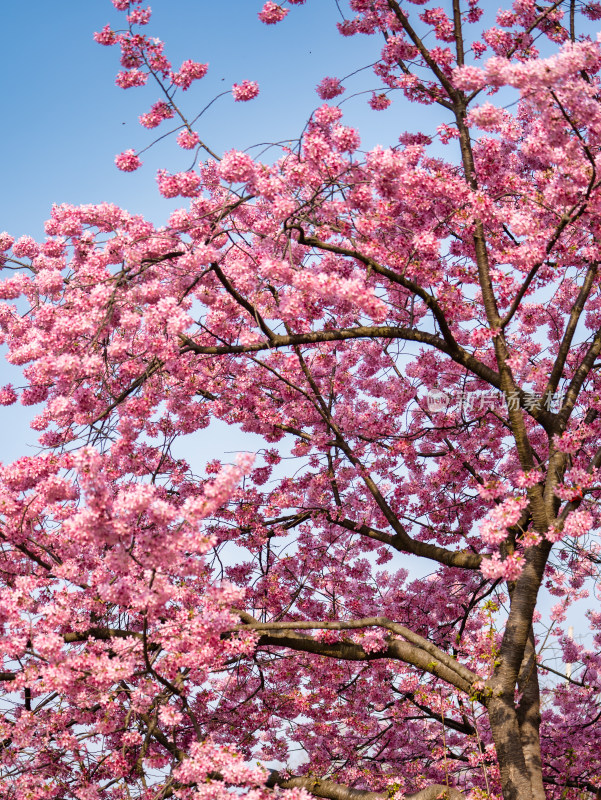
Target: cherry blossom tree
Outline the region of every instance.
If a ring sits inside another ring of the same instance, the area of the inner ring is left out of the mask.
[[[208,73],[204,62],[169,63],[163,42],[147,33],[151,12],[137,0],[112,0],[125,17],[122,30],[104,27],[96,41],[121,50],[120,87],[156,84],[159,97],[139,121],[149,130],[164,126],[195,159],[189,171],[157,174],[162,196],[187,198],[162,227],[112,205],[54,206],[43,242],[1,234],[0,328],[10,364],[23,366],[24,385],[0,389],[0,403],[38,406],[39,453],[0,468],[0,604],[3,702],[0,797],[67,800],[271,798],[349,800],[492,798],[531,800],[601,797],[601,613],[598,609],[601,389],[597,358],[601,353],[601,50],[594,23],[601,19],[601,2],[517,0],[493,19],[480,0],[352,0],[340,4],[342,36],[372,36],[375,56],[372,110],[423,104],[439,109],[437,133],[398,133],[398,140],[366,152],[336,103],[354,80],[326,75],[316,89],[321,101],[298,140],[267,161],[205,141],[185,92]],[[215,419],[263,437],[264,447],[227,465],[212,458],[201,476],[174,451],[175,442],[191,435],[202,449],[204,431]],[[586,645],[572,640],[564,625],[571,603],[590,597]],[[306,0],[281,0],[256,8],[261,23],[277,24]],[[260,89],[251,77],[232,88],[233,101],[251,101]],[[115,158],[120,170],[136,171],[144,160],[131,148]],[[310,0],[308,9],[319,26],[320,2]]]

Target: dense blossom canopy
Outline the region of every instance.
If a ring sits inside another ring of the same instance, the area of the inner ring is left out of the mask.
[[[320,101],[300,139],[268,160],[206,142],[186,92],[206,76],[209,65],[190,59],[172,66],[162,41],[145,32],[152,16],[139,0],[112,0],[125,17],[122,31],[104,27],[95,38],[122,53],[117,85],[127,89],[155,82],[161,94],[139,120],[149,130],[175,124],[174,142],[195,157],[187,172],[158,171],[160,194],[187,199],[162,227],[113,205],[54,206],[43,241],[1,234],[0,333],[11,364],[23,367],[24,385],[0,387],[0,404],[36,405],[40,452],[0,466],[0,678],[5,691],[0,730],[0,799],[76,800],[225,800],[229,797],[350,800],[492,798],[536,800],[601,796],[601,613],[598,606],[601,397],[601,47],[596,29],[601,2],[517,0],[494,18],[482,0],[348,0],[339,33],[374,37],[373,110],[419,103],[438,107],[441,124],[428,135],[398,131],[398,140],[366,152],[335,102],[353,81],[326,75],[316,88]],[[227,465],[213,459],[199,476],[171,449],[178,437],[194,435],[199,448],[213,419],[262,436],[264,447]],[[256,9],[261,22],[291,24],[306,0],[281,0]],[[584,639],[570,638],[565,623],[569,605],[589,597],[590,607]],[[232,87],[233,101],[251,101],[260,89],[250,78]],[[129,148],[114,159],[125,172],[142,167],[141,155]],[[550,614],[537,606],[542,590],[554,598]],[[306,9],[319,23],[320,1],[308,0]]]

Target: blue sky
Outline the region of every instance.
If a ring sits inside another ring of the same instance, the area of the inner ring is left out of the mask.
[[[140,150],[153,142],[156,133],[142,128],[137,119],[160,95],[153,85],[125,91],[115,86],[114,77],[119,68],[117,48],[99,46],[92,34],[108,23],[119,28],[124,16],[114,10],[110,0],[34,0],[30,3],[3,3],[0,18],[5,34],[2,51],[2,94],[6,116],[0,134],[2,194],[0,230],[43,238],[43,226],[53,203],[81,203],[113,202],[160,225],[182,200],[166,201],[157,194],[155,176],[158,167],[175,171],[189,167],[190,154],[178,149],[173,136],[143,154],[144,167],[135,173],[121,173],[114,165],[114,155],[130,147]],[[218,152],[297,137],[314,108],[321,104],[314,87],[326,74],[341,77],[373,62],[382,43],[373,37],[342,38],[334,27],[340,16],[335,0],[310,0],[303,6],[295,6],[287,18],[277,26],[266,26],[256,18],[263,0],[153,0],[153,17],[146,31],[166,41],[166,53],[176,67],[186,58],[209,63],[209,75],[181,97],[183,109],[192,117],[215,96],[246,78],[260,82],[261,95],[249,103],[235,103],[229,94],[216,102],[197,127],[203,139]],[[434,108],[408,108],[401,100],[383,112],[373,112],[367,105],[369,90],[380,88],[371,69],[365,70],[351,80],[347,94],[366,92],[343,102],[347,122],[360,128],[364,148],[397,143],[399,133],[407,129],[433,132],[440,121]],[[36,435],[27,427],[34,410],[15,406],[1,409],[4,432],[0,460],[6,462],[34,449]],[[224,429],[214,439],[227,450],[254,449],[250,438]],[[0,383],[21,383],[18,371],[4,363],[1,367]]]

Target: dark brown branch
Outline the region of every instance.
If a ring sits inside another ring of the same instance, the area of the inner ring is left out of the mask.
[[[511,384],[503,380],[501,374],[482,362],[458,344],[451,331],[446,318],[435,297],[413,281],[383,266],[373,259],[356,250],[324,242],[314,237],[307,237],[300,225],[289,226],[298,232],[299,243],[355,259],[363,263],[370,270],[402,286],[420,298],[432,313],[440,329],[445,347],[439,338],[427,333],[432,338],[424,343],[432,345],[449,356],[456,362],[480,378],[496,388],[506,392],[516,392],[523,408],[549,432],[555,431],[556,422],[554,414],[526,402],[526,393],[511,380]],[[481,222],[477,220],[474,238],[481,287],[490,326],[499,329],[500,319],[491,281],[483,227]],[[473,158],[467,128],[458,110],[458,125],[460,120],[468,139],[463,147],[466,172],[473,169]],[[495,337],[495,347],[498,349],[502,335]]]
[[[556,1],[540,12],[539,16],[526,28],[525,28],[523,33],[526,35],[530,33],[543,22],[545,18],[563,3],[563,0],[554,0]],[[519,38],[518,41],[509,51],[506,56],[507,59],[510,59],[519,47]],[[540,6],[537,6],[537,10],[540,10]]]
[[[63,635],[63,640],[67,643],[83,642],[89,639],[103,640],[107,641],[111,639],[118,638],[124,639],[128,638],[143,639],[143,634],[140,632],[104,627],[93,627],[80,632],[72,632]]]
[[[243,297],[242,297],[222,271],[218,264],[214,263],[211,265],[213,271],[228,293],[234,298],[236,302],[244,308],[256,322],[266,336],[271,340],[274,334],[263,319],[255,307]]]
[[[392,282],[400,285],[421,299],[433,314],[440,328],[442,335],[450,351],[462,350],[457,343],[450,329],[446,318],[437,300],[422,287],[414,281],[401,274],[395,272],[357,250],[325,242],[313,236],[306,236],[303,228],[299,225],[289,226],[297,231],[299,236],[298,242],[303,245],[334,253],[358,260],[370,270],[386,278]]]
[[[598,264],[595,262],[589,266],[584,281],[577,298],[572,308],[566,329],[559,348],[558,354],[552,369],[543,397],[547,397],[555,392],[559,383],[578,323],[587,300],[589,296],[598,271]]]
[[[105,418],[131,394],[138,388],[144,384],[149,377],[150,377],[162,367],[162,362],[157,359],[153,359],[144,372],[135,380],[106,408],[104,412],[95,419],[90,424],[94,425]]]
[[[52,565],[45,561],[34,553],[25,545],[12,542],[4,533],[0,531],[0,538],[9,544],[13,546],[18,550],[47,571],[51,571]]]
[[[456,98],[457,92],[452,84],[432,57],[429,51],[410,23],[408,18],[396,0],[388,0],[388,5],[415,46],[431,71],[435,76],[441,85],[446,91],[450,98]]]
[[[557,416],[559,430],[563,431],[570,417],[581,389],[593,366],[595,361],[601,352],[601,329],[599,329],[596,334],[585,356],[576,371],[569,385],[564,403],[560,411]]]
[[[431,345],[447,353],[448,349],[443,340],[433,334],[412,329],[389,326],[358,326],[354,328],[306,332],[308,333],[284,335],[272,334],[268,341],[239,345],[230,344],[222,345],[200,345],[188,336],[180,335],[180,340],[182,344],[181,353],[192,352],[201,355],[236,354],[252,353],[285,347],[362,338],[402,339]]]
[[[408,552],[418,556],[430,559],[449,566],[467,569],[478,569],[482,561],[482,556],[468,550],[452,551],[438,545],[417,541],[411,538],[402,527],[402,533],[397,531],[393,536],[367,525],[356,523],[348,519],[336,519],[328,516],[329,521],[346,529],[375,540],[380,541],[393,547],[400,552]]]
[[[413,692],[405,692],[401,695],[418,709],[424,712],[427,717],[435,720],[449,728],[469,736],[475,735],[476,730],[470,723],[458,722],[448,716],[440,714],[429,707],[417,701]]]

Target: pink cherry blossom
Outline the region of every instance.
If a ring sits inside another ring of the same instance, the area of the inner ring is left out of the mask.
[[[17,395],[12,385],[8,384],[0,388],[0,405],[10,405],[17,401]]]
[[[112,29],[110,25],[106,25],[101,31],[94,34],[94,40],[98,43],[105,46],[109,46],[113,45],[117,41],[116,34]]]
[[[201,51],[174,68],[165,42],[146,33],[151,10],[139,0],[113,0],[123,21],[94,35],[99,44],[116,47],[120,86],[157,85],[160,99],[139,117],[147,143],[116,156],[124,172],[141,166],[138,153],[162,139],[158,193],[171,201],[156,222],[110,203],[53,206],[42,237],[1,235],[0,338],[7,367],[0,399],[9,436],[17,403],[33,407],[32,444],[19,459],[0,465],[0,684],[2,688],[0,795],[12,798],[271,800],[428,797],[571,800],[600,793],[601,614],[598,610],[601,555],[601,319],[600,246],[601,53],[598,4],[505,3],[493,19],[483,1],[465,0],[454,16],[436,0],[343,0],[344,60],[334,47],[316,73],[346,74],[345,88],[378,111],[399,95],[397,120],[362,139],[358,108],[326,102],[303,117],[297,139],[255,150],[229,117],[227,138],[209,82],[184,92],[207,73]],[[268,25],[297,14],[299,43],[319,57],[323,18],[300,0],[252,8]],[[342,81],[328,76],[317,87],[323,101],[342,93]],[[256,97],[258,85],[246,79],[232,89],[236,101]],[[203,35],[223,37],[224,60],[234,31],[214,31],[203,17]],[[296,84],[286,61],[274,54],[272,67]],[[173,117],[177,123],[157,138],[154,129]]]
[[[152,109],[139,117],[140,124],[149,129],[157,127],[164,120],[173,118],[175,113],[171,105],[164,101],[158,101],[150,108]]]
[[[275,24],[279,22],[288,14],[288,10],[282,6],[270,0],[267,0],[258,16],[263,23],[270,24]]]
[[[370,107],[374,110],[384,110],[390,106],[391,102],[390,98],[384,93],[378,94],[372,93],[369,103]]]
[[[123,171],[128,172],[134,171],[139,168],[142,164],[141,160],[132,149],[130,149],[119,154],[115,157],[115,163],[118,168]]]
[[[253,161],[247,154],[234,150],[225,154],[219,165],[219,171],[222,178],[227,181],[232,182],[244,182],[250,180],[254,174],[255,166]]]
[[[11,249],[15,240],[11,235],[6,232],[2,232],[0,235],[0,252],[5,252]]]
[[[324,77],[316,88],[317,93],[321,99],[328,100],[340,95],[345,91],[344,87],[341,84],[339,79],[332,77]]]
[[[208,64],[203,64],[189,60],[185,60],[182,64],[179,70],[171,74],[172,83],[186,91],[191,86],[192,82],[201,79],[207,74],[208,68]]]
[[[232,93],[235,101],[240,102],[245,102],[255,98],[259,93],[259,86],[257,82],[248,80],[244,80],[241,84],[233,84]]]
[[[199,137],[197,133],[192,131],[184,130],[179,133],[177,139],[177,144],[184,149],[194,149],[197,145],[199,141]]]
[[[118,74],[115,80],[116,85],[123,89],[142,86],[146,84],[148,80],[148,74],[137,69],[128,69],[130,70],[123,71]]]
[[[18,258],[26,258],[33,259],[39,252],[40,248],[37,242],[31,237],[25,235],[8,245],[7,249],[12,246],[12,254]],[[4,240],[5,245],[9,243],[10,236]]]

